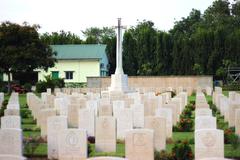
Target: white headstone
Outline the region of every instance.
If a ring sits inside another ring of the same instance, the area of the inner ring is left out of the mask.
[[[59,159],[62,160],[64,159],[65,160],[75,159],[84,160],[87,158],[87,135],[86,130],[80,129],[65,129],[67,130],[63,130],[60,134],[59,149]]]
[[[88,100],[87,102],[86,100],[86,105],[88,109],[93,110],[94,110],[95,116],[99,115],[98,114],[98,101],[96,100]]]
[[[60,138],[60,134],[63,130],[67,129],[67,117],[65,116],[51,116],[53,117],[49,117],[47,123],[47,133],[48,153],[48,158],[51,159],[58,159],[58,149]]]
[[[113,106],[113,114],[116,119],[119,115],[117,114],[119,114],[119,110],[126,108],[125,107],[124,101],[120,100],[117,100],[112,102]]]
[[[7,129],[5,128],[9,129],[11,128],[14,129],[21,129],[21,120],[20,116],[4,116],[2,117],[1,118],[1,129]]]
[[[240,109],[237,109],[236,111],[235,118],[236,116],[235,123],[235,131],[238,136],[240,136]]]
[[[196,130],[195,133],[195,159],[210,158],[216,157],[219,158],[223,158],[224,156],[224,139],[223,132],[222,130],[212,129],[202,129],[200,130]]]
[[[112,114],[112,105],[110,104],[100,104],[100,105],[98,109],[98,116],[112,116],[113,112]]]
[[[204,129],[216,129],[217,126],[216,117],[208,116],[199,116],[195,118],[195,130]]]
[[[40,112],[40,119],[41,135],[42,137],[46,137],[47,135],[47,119],[52,116],[56,116],[56,110],[52,109],[42,109]]]
[[[145,123],[144,121],[145,128],[150,129],[152,129],[154,132],[154,144],[155,150],[159,151],[164,150],[165,150],[166,146],[166,119],[164,117],[160,117],[148,116],[150,117],[145,117]]]
[[[119,115],[121,116],[117,117],[117,138],[120,139],[124,139],[125,137],[126,130],[127,131],[133,129],[133,113],[132,109],[127,108],[119,110]]]
[[[0,155],[5,155],[18,156],[22,156],[23,151],[22,144],[22,130],[20,129],[0,129]]]
[[[96,120],[96,129],[95,144],[95,148],[97,152],[115,152],[116,150],[116,121],[114,117],[107,116],[103,116],[101,117],[97,117]]]
[[[79,114],[79,105],[75,104],[71,104],[69,105],[68,106],[68,117],[67,115],[68,119],[68,126],[71,128],[78,128]]]
[[[154,130],[144,129],[133,129],[135,130],[131,130],[126,133],[125,146],[125,155],[127,159],[132,160],[154,160],[154,141],[153,136],[154,138],[153,131]]]
[[[131,105],[132,110],[133,108],[133,127],[138,128],[144,128],[144,105],[142,104],[133,104],[134,105]]]
[[[156,116],[165,117],[166,119],[166,128],[167,138],[171,138],[172,136],[172,129],[173,125],[172,118],[172,109],[168,108],[160,108],[156,110]]]
[[[94,110],[88,109],[84,108],[86,109],[80,109],[79,112],[79,129],[86,129],[87,131],[87,136],[95,136],[95,115]]]
[[[208,108],[197,108],[195,111],[195,117],[202,116],[212,116],[212,110]]]

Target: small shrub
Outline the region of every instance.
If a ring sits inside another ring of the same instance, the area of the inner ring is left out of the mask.
[[[173,130],[175,131],[184,132],[189,132],[193,131],[193,123],[194,125],[193,119],[189,118],[185,118],[181,117],[179,123],[178,121],[176,128],[175,126]]]
[[[31,92],[32,85],[29,83],[25,83],[23,87],[27,92]]]
[[[181,117],[186,118],[191,118],[192,114],[192,109],[190,108],[185,108],[181,115]]]
[[[174,142],[172,138],[167,138],[166,140],[166,144],[173,144],[173,142]]]
[[[232,130],[228,128],[229,129],[225,129],[224,132],[224,143],[226,144],[230,144],[231,140],[231,138],[230,138],[232,134],[234,134]]]
[[[50,89],[54,90],[54,88],[63,88],[65,84],[64,85],[64,80],[59,78],[57,79],[53,79],[49,76],[45,76],[45,81],[39,81],[36,85],[36,91],[39,92],[46,92],[47,88],[52,88]]]
[[[124,144],[126,142],[123,140],[117,139],[117,144]]]
[[[240,147],[240,139],[236,134],[232,134],[230,137],[230,142],[234,150],[235,149],[236,149]]]
[[[154,154],[154,160],[174,160],[174,159],[171,153],[167,153],[166,151],[160,151],[162,152],[155,151]]]
[[[194,157],[193,154],[192,150],[188,142],[189,141],[182,141],[184,142],[179,141],[178,143],[177,141],[172,149],[172,154],[175,160],[193,160]]]
[[[231,84],[225,85],[223,85],[222,88],[223,91],[230,91],[228,90],[235,91],[239,91],[240,89],[240,83],[238,82],[236,82]]]
[[[210,103],[210,108],[212,111],[214,116],[215,116],[218,110],[216,106],[217,105],[211,104]]]
[[[20,110],[20,114],[22,118],[27,118],[31,117],[31,111],[27,110]]]

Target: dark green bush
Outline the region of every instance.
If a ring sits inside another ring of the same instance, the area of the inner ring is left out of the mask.
[[[192,109],[190,108],[185,108],[181,115],[182,118],[191,118],[192,114]]]
[[[172,154],[175,160],[193,160],[194,158],[192,150],[188,141],[182,141],[184,142],[179,141],[175,143],[173,148],[172,149]]]
[[[180,132],[189,132],[193,131],[194,122],[193,119],[189,118],[187,118],[181,117],[179,122],[178,122],[176,126],[173,127],[173,131]]]
[[[7,83],[2,81],[0,81],[0,92],[2,92],[6,93],[7,91]]]
[[[32,85],[29,83],[25,83],[23,87],[27,92],[31,92]]]
[[[224,132],[224,143],[227,144],[231,144],[234,149],[237,149],[240,145],[240,140],[239,138],[235,133],[233,128],[227,128],[229,129],[225,129]]]
[[[239,82],[235,82],[235,83],[224,85],[222,86],[222,90],[225,91],[230,91],[228,90],[235,91],[240,91],[240,83]]]
[[[20,110],[20,114],[22,118],[30,118],[31,116],[31,111],[25,109],[23,110],[24,109]]]
[[[193,113],[195,109],[195,105],[193,104],[188,104],[185,108],[181,115],[180,116],[180,121],[176,124],[178,125],[174,126],[173,131],[184,132],[188,132],[193,131],[194,121],[194,115]]]
[[[217,105],[211,104],[210,103],[210,108],[212,111],[214,116],[215,116],[218,110],[216,106]]]
[[[45,81],[39,81],[36,85],[36,91],[39,92],[46,92],[47,88],[51,88],[51,90],[54,90],[54,88],[63,88],[64,86],[64,80],[59,78],[57,79],[53,79],[49,76],[46,76],[45,79]]]

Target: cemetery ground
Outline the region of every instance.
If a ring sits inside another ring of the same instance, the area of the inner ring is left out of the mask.
[[[36,122],[32,116],[31,112],[28,108],[26,101],[26,94],[20,94],[19,97],[21,108],[22,125],[24,140],[24,156],[34,159],[47,159],[47,144],[46,140],[42,139],[40,136],[40,128],[36,126]],[[217,117],[217,125],[219,129],[223,129],[225,131],[224,135],[225,139],[224,152],[225,150],[225,157],[237,159],[240,159],[240,147],[234,148],[234,144],[229,144],[226,139],[227,134],[235,129],[229,128],[227,123],[224,121],[224,117],[220,115],[219,111],[212,105],[211,109],[213,110],[213,115]],[[188,132],[184,131],[179,132],[174,130],[172,139],[168,139],[166,149],[167,153],[171,153],[173,147],[175,143],[179,141],[183,141],[187,140],[190,144],[191,148],[194,154],[194,133],[192,128]],[[95,151],[94,143],[89,144],[88,148],[89,152],[89,157],[98,156],[113,156],[124,157],[125,153],[125,144],[121,141],[117,141],[117,149],[116,153],[100,153]],[[194,103],[196,97],[193,95],[188,97],[188,103]],[[212,96],[206,96],[208,103],[212,104]],[[194,122],[194,110],[190,112],[192,112],[191,118]],[[6,95],[4,104],[10,97]],[[228,92],[222,92],[227,96],[228,96]],[[5,108],[3,106],[2,110]]]

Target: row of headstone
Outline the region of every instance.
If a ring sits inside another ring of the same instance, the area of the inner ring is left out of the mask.
[[[23,147],[22,142],[23,138],[22,135],[21,122],[21,118],[19,115],[20,106],[19,103],[18,94],[16,93],[12,93],[10,97],[7,105],[7,109],[4,110],[7,111],[3,117],[1,117],[1,121],[0,138],[0,160],[8,160],[6,159],[13,160],[11,159],[18,160],[24,160],[23,153]],[[11,111],[14,110],[14,112]]]
[[[212,87],[209,86],[205,87],[199,87],[195,88],[188,86],[190,87],[185,87],[181,86],[179,87],[174,88],[170,87],[133,87],[135,88],[133,89],[142,94],[150,92],[159,93],[163,93],[169,91],[177,93],[177,94],[183,92],[187,92],[189,96],[194,92],[199,91],[205,92],[207,95],[211,95],[213,90]],[[64,92],[62,93],[70,94],[74,92],[77,93],[87,94],[88,93],[100,93],[105,90],[107,90],[107,88],[88,88],[84,87],[86,88],[55,88],[54,91],[55,94],[59,92]]]
[[[95,136],[96,140],[96,150],[100,152],[116,152],[116,140],[120,139],[124,140],[128,131],[135,128],[144,129],[151,129],[154,133],[154,148],[159,151],[165,149],[166,145],[166,139],[172,136],[172,129],[173,123],[176,124],[179,119],[179,116],[187,103],[187,92],[181,92],[175,97],[171,99],[171,93],[167,92],[157,96],[152,91],[144,94],[134,93],[124,95],[110,94],[102,92],[102,98],[82,94],[73,92],[72,95],[68,95],[59,91],[55,96],[47,92],[41,94],[41,99],[32,93],[27,93],[27,102],[29,107],[41,128],[41,135],[48,138],[49,156],[54,158],[59,155],[57,146],[59,145],[56,131],[60,133],[60,130],[85,130],[87,136]],[[60,127],[56,128],[59,124]]]
[[[229,96],[227,98],[222,92],[222,88],[218,87],[215,87],[215,90],[213,94],[213,101],[216,106],[220,111],[221,115],[225,116],[224,117],[225,122],[228,122],[230,128],[231,127],[235,127],[235,130],[236,134],[240,136],[240,94],[236,92],[232,91],[229,92]]]
[[[71,128],[67,128],[67,118],[63,116],[57,116],[48,118],[48,159],[87,159],[87,131],[84,129]],[[126,132],[125,142],[126,154],[126,158],[133,160],[143,160],[147,159],[149,160],[153,160],[153,155],[154,148],[153,139],[153,131],[144,129],[138,129],[132,130]],[[95,148],[97,152],[116,152],[116,120],[112,117],[103,117],[97,117],[96,132],[96,137]]]
[[[207,104],[207,101],[204,94],[201,92],[197,92],[196,96],[196,100],[195,121],[195,129],[194,133],[195,139],[195,159],[214,158],[224,158],[224,140],[223,131],[218,129],[217,128],[217,122],[216,117],[213,117],[212,112],[212,111]]]

